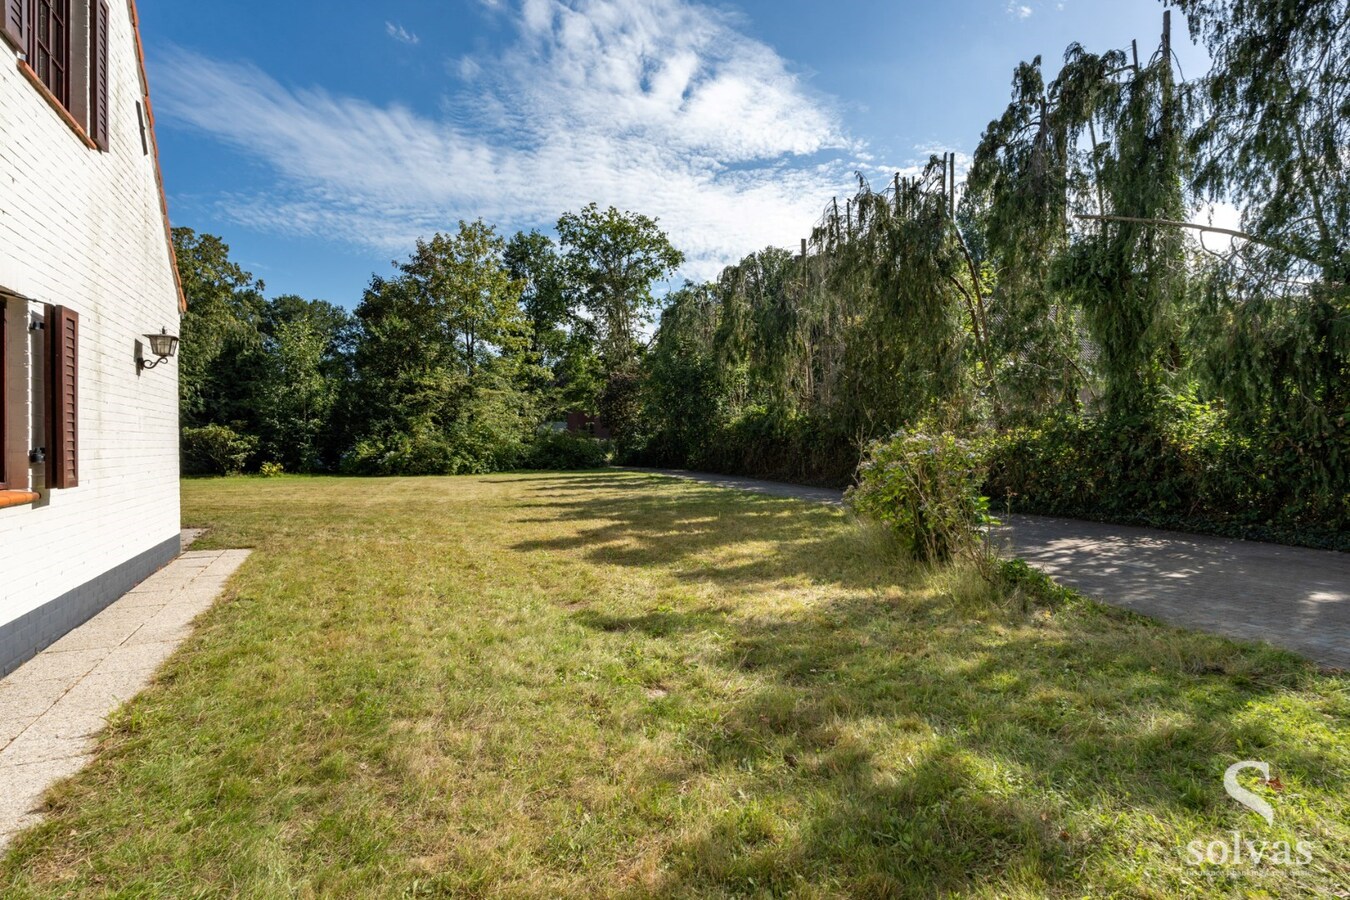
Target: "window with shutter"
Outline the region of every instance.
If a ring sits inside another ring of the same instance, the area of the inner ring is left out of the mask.
[[[89,92],[89,134],[100,149],[105,151],[109,149],[108,128],[109,104],[108,54],[109,7],[106,0],[92,0],[90,8]]]
[[[70,110],[71,37],[70,0],[34,0],[31,21],[28,28],[28,62],[41,81],[64,108]]]
[[[65,307],[48,305],[46,318],[47,360],[47,375],[46,384],[48,445],[47,450],[47,487],[53,489],[70,488],[78,486],[78,343],[79,315]]]

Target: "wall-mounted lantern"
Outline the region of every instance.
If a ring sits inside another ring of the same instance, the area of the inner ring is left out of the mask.
[[[157,359],[153,362],[148,362],[143,358],[137,358],[138,369],[142,371],[153,368],[174,356],[179,342],[179,337],[168,333],[166,327],[158,334],[145,334],[144,337],[148,340],[151,352]]]

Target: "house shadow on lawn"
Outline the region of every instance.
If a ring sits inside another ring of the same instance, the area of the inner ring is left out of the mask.
[[[538,479],[535,521],[601,522],[563,538],[518,543],[517,551],[575,551],[595,564],[668,569],[676,579],[714,585],[718,599],[677,608],[607,601],[568,613],[580,625],[616,641],[696,648],[713,681],[736,685],[728,710],[713,722],[681,730],[682,754],[671,768],[642,774],[640,790],[660,797],[699,784],[717,801],[696,830],[668,846],[659,878],[639,892],[669,894],[785,892],[816,884],[858,896],[922,896],[1014,886],[1029,893],[1075,889],[1176,891],[1186,842],[1243,822],[1220,788],[1223,770],[1237,758],[1270,759],[1287,780],[1334,797],[1346,789],[1332,749],[1298,738],[1297,727],[1251,712],[1278,693],[1314,695],[1322,678],[1295,656],[1168,628],[1090,603],[1043,610],[985,588],[968,573],[934,573],[902,565],[835,509],[670,482],[651,476]],[[819,602],[775,607],[757,601],[764,592],[804,584],[823,587]],[[678,721],[682,701],[678,684],[649,705],[653,728]],[[1284,821],[1309,826],[1317,821],[1307,810]],[[739,783],[737,793],[719,798],[719,785]]]

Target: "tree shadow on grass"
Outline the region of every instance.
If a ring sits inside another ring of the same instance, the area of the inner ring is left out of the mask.
[[[716,725],[686,737],[696,750],[681,769],[652,775],[667,784],[753,772],[747,796],[777,808],[785,798],[808,798],[795,831],[776,842],[738,812],[711,823],[676,849],[667,887],[671,893],[777,883],[787,876],[838,877],[854,891],[923,896],[996,883],[1010,865],[1052,886],[1070,887],[1098,853],[1131,854],[1130,839],[1114,829],[1115,816],[1135,817],[1134,839],[1169,839],[1146,832],[1149,824],[1241,817],[1227,808],[1218,780],[1228,764],[1244,755],[1275,759],[1286,776],[1336,792],[1335,762],[1325,747],[1287,744],[1276,729],[1238,715],[1282,679],[1294,687],[1301,674],[1268,660],[1264,684],[1240,676],[1186,674],[1156,652],[1166,648],[1166,633],[1135,638],[1116,629],[1067,637],[1020,635],[992,639],[979,625],[940,620],[920,634],[905,626],[911,616],[865,597],[831,604],[832,621],[743,620],[711,608],[683,618],[670,612],[623,618],[579,612],[577,621],[612,632],[632,630],[677,644],[714,624],[732,637],[711,662],[726,673],[751,674],[756,684]],[[1215,662],[1241,664],[1243,651],[1201,638]],[[1172,853],[1157,860],[1159,868],[1178,867],[1187,832]]]
[[[1187,633],[1085,603],[1057,611],[1029,609],[987,590],[935,585],[933,575],[871,558],[857,531],[840,527],[838,510],[693,486],[645,492],[647,478],[608,478],[579,498],[574,480],[538,485],[546,521],[601,522],[566,537],[517,543],[518,550],[574,550],[597,564],[667,568],[675,577],[712,583],[727,592],[724,599],[676,609],[581,609],[570,614],[581,626],[622,639],[708,646],[694,637],[716,631],[721,638],[701,659],[726,681],[747,684],[721,719],[683,734],[690,751],[673,770],[646,773],[647,789],[658,793],[678,784],[738,780],[749,785],[670,849],[656,893],[785,892],[808,884],[833,885],[855,895],[925,896],[996,887],[1014,872],[1018,883],[1069,891],[1088,874],[1099,889],[1129,890],[1132,886],[1107,858],[1132,856],[1137,842],[1152,842],[1154,869],[1178,870],[1181,848],[1207,823],[1237,821],[1219,788],[1222,772],[1235,758],[1268,758],[1301,783],[1339,789],[1329,748],[1288,741],[1281,726],[1242,713],[1275,691],[1309,689],[1313,669],[1287,654]],[[803,580],[843,588],[843,595],[794,609],[743,609],[761,590]]]
[[[837,527],[846,512],[817,504],[673,481],[652,476],[629,476],[586,483],[587,494],[578,498],[577,483],[567,480],[534,488],[546,497],[520,505],[531,513],[517,521],[523,524],[573,521],[580,526],[576,532],[559,537],[518,542],[512,548],[521,551],[578,551],[591,563],[641,568],[675,565],[679,578],[735,586],[768,585],[801,578],[868,588],[880,584],[876,572],[851,564],[863,553],[879,551],[859,544],[856,533]],[[743,546],[736,559],[712,559],[713,554]]]

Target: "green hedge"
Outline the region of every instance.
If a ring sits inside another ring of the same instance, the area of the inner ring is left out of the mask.
[[[989,473],[986,488],[1002,509],[1143,525],[1350,551],[1350,487],[1343,467],[1333,463],[1344,456],[1298,445],[1277,436],[1259,441],[1237,437],[1215,410],[1200,405],[1176,406],[1147,422],[1063,419],[986,438],[984,451]]]
[[[622,461],[629,465],[683,468],[727,474],[734,474],[802,484],[842,488],[852,483],[860,457],[860,449],[855,441],[824,421],[808,416],[786,416],[761,407],[748,409],[729,423],[706,422],[694,441],[686,434],[679,435],[659,433],[647,437],[638,448],[623,455]]]

